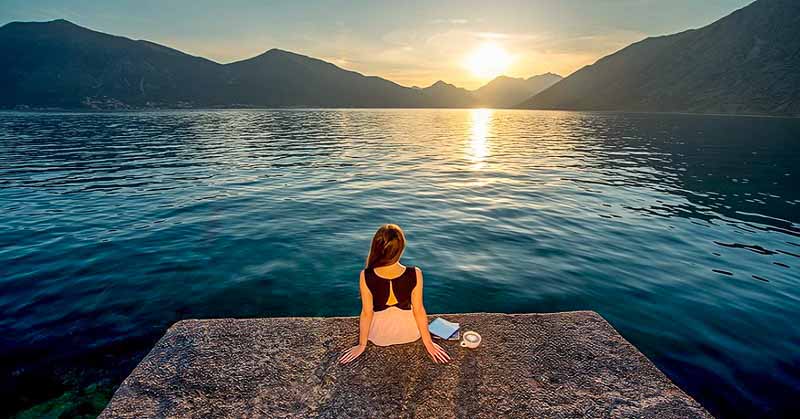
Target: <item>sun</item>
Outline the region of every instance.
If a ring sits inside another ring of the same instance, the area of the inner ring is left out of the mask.
[[[474,75],[483,79],[492,78],[504,74],[512,62],[512,58],[503,48],[496,44],[492,43],[485,43],[478,47],[468,58],[466,62],[466,66]]]

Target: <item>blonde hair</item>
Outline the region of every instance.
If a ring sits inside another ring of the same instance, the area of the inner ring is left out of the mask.
[[[372,240],[370,251],[367,258],[366,265],[366,269],[369,269],[378,267],[391,265],[399,261],[405,247],[406,240],[402,229],[397,224],[384,224],[376,232]]]

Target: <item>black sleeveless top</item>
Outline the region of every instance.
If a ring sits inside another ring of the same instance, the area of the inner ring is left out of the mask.
[[[396,307],[405,310],[411,310],[411,294],[417,283],[416,267],[412,266],[407,266],[404,272],[399,276],[390,280],[378,276],[372,268],[364,270],[366,284],[369,289],[373,298],[373,311],[381,311],[390,307],[387,303],[390,296],[390,287],[397,301]]]

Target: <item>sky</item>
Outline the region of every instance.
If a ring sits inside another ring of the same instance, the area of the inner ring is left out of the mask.
[[[44,21],[62,18],[92,29],[136,39],[145,39],[223,63],[249,58],[272,48],[280,48],[329,61],[344,68],[389,79],[406,86],[427,86],[440,80],[471,89],[481,86],[500,73],[515,77],[526,77],[551,71],[565,76],[580,68],[645,37],[669,34],[706,25],[748,4],[751,0],[591,0],[379,1],[317,1],[193,0],[96,1],[73,0],[0,0],[0,25],[13,21]]]

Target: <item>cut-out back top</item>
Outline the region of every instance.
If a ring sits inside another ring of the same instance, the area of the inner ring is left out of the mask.
[[[417,283],[416,267],[411,266],[407,266],[403,273],[398,277],[391,279],[382,278],[375,273],[373,267],[364,271],[366,284],[372,295],[373,301],[373,311],[383,311],[392,305],[404,310],[411,310],[411,294]]]

